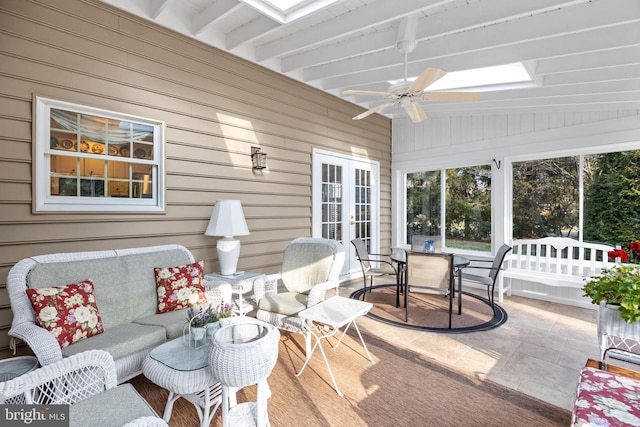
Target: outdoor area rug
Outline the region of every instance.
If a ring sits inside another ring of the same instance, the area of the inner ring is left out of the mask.
[[[300,334],[282,332],[278,361],[268,380],[272,395],[268,402],[269,419],[272,426],[353,426],[454,426],[458,427],[569,426],[571,418],[571,412],[498,384],[442,365],[410,348],[393,345],[367,332],[362,332],[375,364],[369,361],[354,330],[350,328],[341,345],[333,351],[328,346],[336,341],[330,338],[322,344],[338,384],[345,397],[340,397],[334,389],[326,366],[320,352],[314,353],[305,371],[298,378],[294,374],[304,363],[304,339]],[[158,413],[162,414],[168,393],[141,375],[130,381]],[[170,427],[191,427],[199,425],[195,408],[183,398],[177,400],[169,423]],[[255,400],[256,387],[245,387],[237,395],[238,403]],[[220,409],[210,426],[221,427]]]
[[[371,292],[367,291],[365,295],[365,300],[374,304],[367,316],[381,322],[401,327],[432,332],[449,333],[463,333],[493,329],[505,323],[508,318],[507,312],[496,303],[495,315],[488,301],[485,297],[462,291],[462,315],[457,315],[458,299],[454,298],[454,310],[452,318],[452,328],[448,329],[448,312],[449,300],[448,296],[434,295],[415,292],[409,293],[409,321],[405,322],[404,296],[400,295],[400,307],[396,307],[396,284],[385,284],[381,285],[374,285]],[[351,293],[350,297],[356,299],[362,299],[363,288]]]

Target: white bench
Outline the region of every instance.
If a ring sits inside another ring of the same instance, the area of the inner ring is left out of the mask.
[[[613,266],[614,262],[609,262],[607,252],[615,248],[607,245],[583,242],[568,238],[549,237],[540,239],[520,240],[513,240],[511,244],[513,249],[507,260],[503,277],[541,283],[545,285],[562,287],[581,288],[585,285],[585,278],[598,274],[605,268]]]

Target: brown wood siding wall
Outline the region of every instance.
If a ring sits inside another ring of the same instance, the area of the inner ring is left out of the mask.
[[[0,248],[0,358],[10,356],[8,331],[12,317],[6,287],[7,272],[20,259],[38,254],[95,250],[175,243],[186,245],[211,272],[218,266],[215,257],[215,238],[202,235],[216,199],[226,198],[241,199],[251,234],[242,238],[241,269],[277,272],[283,248],[295,237],[312,235],[311,182],[312,148],[319,148],[380,161],[381,187],[381,247],[391,247],[391,121],[377,115],[358,122],[350,119],[363,110],[332,96],[261,67],[92,0],[26,1],[0,1]],[[34,94],[56,99],[166,121],[166,215],[126,214],[32,214],[32,102]],[[262,173],[251,170],[250,146],[260,146],[268,155],[268,168]]]

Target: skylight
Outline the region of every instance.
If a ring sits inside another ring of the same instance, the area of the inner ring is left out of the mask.
[[[265,0],[265,3],[269,3],[278,8],[283,12],[292,7],[301,3],[305,1],[306,0],[274,0],[268,1],[270,0]]]
[[[490,91],[534,86],[533,80],[525,68],[521,63],[515,63],[506,65],[496,66],[453,72],[448,73],[428,87],[427,90],[432,91],[460,89],[469,89],[473,88],[474,91]],[[412,82],[416,77],[407,79]],[[399,82],[400,81],[396,81],[391,84]]]
[[[337,1],[338,0],[240,0],[244,3],[256,9],[267,16],[281,23],[288,23],[314,12]]]

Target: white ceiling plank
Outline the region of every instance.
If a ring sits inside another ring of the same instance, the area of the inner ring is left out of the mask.
[[[153,20],[157,19],[166,9],[170,2],[170,0],[149,0],[149,17]]]
[[[640,3],[636,0],[609,0],[583,4],[572,7],[504,22],[500,24],[475,29],[447,36],[446,39],[421,42],[409,57],[432,57],[447,56],[447,52],[473,52],[492,48],[496,46],[513,44],[568,36],[583,32],[586,39],[579,39],[576,44],[587,45],[597,36],[590,36],[588,32],[614,26],[624,25],[627,29],[631,24],[640,22]],[[614,2],[627,8],[620,8],[612,7]],[[597,38],[603,35],[607,32],[598,32]]]
[[[493,65],[544,59],[585,52],[604,50],[618,47],[621,39],[630,46],[640,44],[640,25],[633,23],[610,28],[602,28],[585,34],[579,33],[567,35],[560,38],[548,38],[488,48],[479,52],[467,52],[453,54],[446,58],[427,59],[410,63],[407,70],[410,76],[415,76],[428,67],[440,68],[446,71],[457,71],[461,69],[479,68]],[[370,70],[366,68],[358,68],[352,64],[353,74],[323,78],[321,86],[325,89],[332,89],[392,80],[402,75],[402,65],[396,65],[389,67]]]
[[[549,75],[545,76],[543,82],[545,86],[550,86],[574,83],[621,80],[633,79],[640,76],[640,64],[628,65],[613,67],[592,69],[576,71],[570,75],[566,73]]]
[[[155,0],[147,1],[125,0],[100,0],[103,2],[117,8],[125,10],[133,14],[144,18],[148,20],[152,20],[168,6],[170,0]]]
[[[227,33],[225,37],[225,45],[226,49],[231,50],[238,48],[240,45],[248,43],[279,28],[281,25],[266,17],[259,17],[250,23]]]
[[[542,112],[545,114],[558,113],[564,114],[567,113],[576,113],[610,111],[640,110],[640,102],[631,102],[627,103],[619,103],[601,104],[597,105],[589,104],[559,105],[549,104],[534,106],[529,106],[525,105],[516,107],[488,107],[477,110],[470,111],[469,109],[443,110],[432,111],[425,109],[427,116],[433,118],[444,117],[495,114],[538,114]],[[400,115],[394,116],[390,114],[384,114],[385,116],[402,119],[404,118]]]
[[[419,19],[416,39],[425,39],[436,36],[440,36],[463,30],[490,25],[495,23],[528,15],[576,3],[575,1],[557,0],[549,0],[539,1],[534,4],[507,0],[493,0],[468,4],[468,8],[459,8],[452,11],[437,15],[437,18],[426,17]],[[285,56],[282,60],[282,68],[283,72],[316,65],[362,54],[368,52],[374,52],[395,46],[398,30],[394,27],[385,30],[355,38],[346,41],[323,46],[296,54]],[[585,2],[590,0],[581,0]]]
[[[620,102],[640,101],[640,79],[635,79],[635,83],[631,84],[625,88],[620,87],[621,85],[615,83],[580,84],[563,86],[559,88],[522,89],[511,91],[498,91],[487,93],[482,93],[480,100],[472,103],[458,102],[439,102],[419,101],[428,109],[481,108],[490,105],[507,105],[544,103],[551,99],[556,98],[567,100],[574,103],[578,100],[583,103],[600,103],[604,100]],[[370,108],[388,101],[381,99],[374,99],[367,103]]]
[[[440,37],[476,28],[480,28],[541,14],[589,2],[591,0],[544,0],[532,2],[505,0],[489,0],[469,4],[463,8],[451,9],[436,15],[432,15],[422,18],[419,22],[416,40],[424,40],[435,37]]]
[[[496,101],[489,103],[478,102],[472,107],[476,110],[482,110],[499,108],[504,109],[515,109],[523,107],[544,107],[554,105],[573,106],[577,105],[590,106],[597,108],[597,106],[607,103],[624,104],[636,104],[640,103],[640,92],[636,93],[632,93],[597,95],[584,94],[572,96],[558,97],[548,97],[520,100],[514,100]],[[428,114],[435,111],[463,111],[468,110],[469,105],[462,103],[421,103],[425,111]]]
[[[420,42],[414,51],[409,54],[409,63],[415,58],[433,59],[463,52],[469,53],[493,48],[497,46],[517,44],[534,40],[544,44],[544,39],[555,37],[569,37],[579,33],[583,33],[575,44],[581,46],[587,45],[595,38],[609,35],[607,31],[597,31],[597,35],[589,35],[588,31],[594,28],[601,30],[606,28],[614,21],[613,14],[619,19],[624,18],[626,29],[634,25],[640,28],[640,2],[633,0],[639,5],[635,14],[630,14],[628,10],[612,12],[607,8],[595,10],[596,16],[586,16],[582,14],[573,18],[570,10],[558,10],[552,18],[552,13],[524,18],[495,25],[485,28],[480,28],[446,36],[446,38],[436,38]],[[344,74],[349,70],[353,72],[364,71],[391,64],[389,54],[384,51],[371,53],[308,68],[304,71],[305,80],[311,81]],[[399,73],[396,78],[400,78],[403,73]],[[567,19],[571,19],[571,24],[567,23]],[[585,19],[578,17],[583,15]]]
[[[581,83],[544,87],[494,91],[481,93],[481,102],[487,102],[511,100],[525,100],[529,99],[542,98],[572,96],[588,93],[593,95],[623,93],[628,92],[640,92],[640,76],[639,78],[623,81],[603,81],[592,83]]]
[[[394,27],[385,30],[376,32],[351,39],[347,41],[323,46],[310,50],[287,56],[282,59],[282,71],[286,72],[316,65],[359,55],[363,52],[371,52],[394,47],[396,40],[397,29]]]
[[[604,51],[590,52],[568,56],[545,59],[538,61],[536,68],[536,73],[542,75],[560,73],[569,73],[576,70],[580,70],[611,67],[634,63],[636,64],[640,63],[640,46],[635,45],[621,48],[609,49]]]
[[[395,71],[403,69],[404,54],[396,48],[391,48],[382,51],[366,55],[362,55],[346,60],[340,60],[306,68],[302,71],[305,81],[310,81],[324,79],[330,77],[343,75],[366,70],[369,71],[379,68],[389,69],[388,64],[400,64],[393,67]],[[394,74],[396,79],[404,77],[402,70],[401,73]]]
[[[534,4],[509,0],[493,0],[482,2],[472,3],[466,8],[453,10],[431,17],[426,17],[419,20],[417,39],[425,39],[489,25],[538,13],[587,2],[590,0],[577,1],[553,0],[538,1]],[[385,48],[389,48],[395,45],[396,32],[394,28],[342,42],[333,44],[310,50],[283,58],[282,63],[282,72],[334,61],[352,56],[361,55],[365,52],[378,52]],[[317,79],[311,71],[307,76],[309,81]],[[389,58],[383,58],[378,61],[384,63]],[[350,64],[342,68],[349,69]],[[339,72],[333,75],[342,74]]]
[[[220,20],[242,6],[243,5],[236,0],[219,0],[214,2],[208,7],[195,16],[192,21],[192,35],[197,36],[216,22]]]
[[[388,23],[396,19],[416,13],[434,6],[448,3],[452,0],[404,0],[400,2],[394,2],[394,8],[389,8],[387,1],[379,1],[351,11],[321,24],[306,28],[293,34],[275,41],[256,47],[256,61],[262,61],[272,57],[293,53],[348,35],[355,34],[364,29],[373,26]]]

